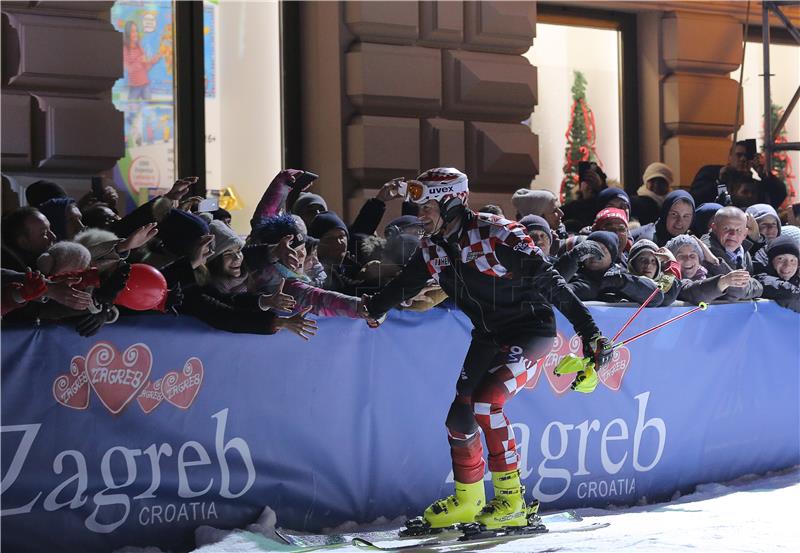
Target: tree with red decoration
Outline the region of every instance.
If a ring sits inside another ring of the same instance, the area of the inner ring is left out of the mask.
[[[578,71],[574,71],[574,82],[571,90],[573,100],[570,112],[570,119],[566,134],[567,145],[565,151],[564,177],[561,184],[560,193],[562,203],[574,199],[574,191],[579,185],[578,165],[582,161],[595,161],[601,168],[603,164],[596,153],[596,132],[594,115],[586,100],[586,88],[587,82],[583,74]]]
[[[794,202],[796,197],[796,190],[794,186],[794,182],[795,176],[790,158],[787,151],[774,151],[772,154],[772,174],[786,184],[787,193],[786,206]],[[771,128],[775,128],[784,111],[779,105],[771,104]],[[776,144],[786,143],[788,140],[785,126],[775,140]]]

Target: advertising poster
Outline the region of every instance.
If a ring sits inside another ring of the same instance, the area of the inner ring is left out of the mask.
[[[119,160],[114,174],[117,187],[127,200],[126,210],[130,210],[145,201],[159,189],[168,189],[175,180],[175,151],[174,147],[175,127],[173,3],[168,1],[130,1],[123,0],[115,3],[111,11],[111,20],[117,30],[123,34],[124,75],[112,89],[114,105],[125,114],[125,156]]]

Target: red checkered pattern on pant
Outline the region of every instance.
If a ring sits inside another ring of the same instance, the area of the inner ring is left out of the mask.
[[[530,378],[534,377],[538,366],[535,359],[526,356],[523,348],[519,346],[505,346],[496,358],[499,364],[490,369],[472,394],[472,409],[476,420],[485,435],[489,456],[489,470],[493,472],[513,470],[517,468],[518,458],[515,438],[510,422],[503,412],[504,404],[522,389]],[[458,440],[453,431],[449,431],[453,455],[454,475],[457,481],[469,483],[469,480],[459,480],[459,475],[465,478],[473,478],[477,466],[483,469],[480,441],[470,442],[468,449],[455,451],[459,445]]]

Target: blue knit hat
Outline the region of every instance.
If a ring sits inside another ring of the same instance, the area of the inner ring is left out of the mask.
[[[209,227],[205,220],[191,213],[177,209],[171,209],[167,216],[158,223],[158,238],[171,253],[181,256],[188,255],[198,239],[205,235],[209,234]]]
[[[525,227],[528,232],[535,230],[540,230],[550,236],[551,232],[551,228],[548,223],[543,217],[536,215],[526,215],[518,222]]]
[[[708,233],[711,220],[716,212],[723,207],[721,204],[711,202],[707,203],[704,203],[696,208],[695,213],[690,229],[693,235],[700,237]]]
[[[615,198],[622,198],[627,204],[630,211],[631,201],[629,196],[624,189],[613,187],[609,187],[599,192],[596,204],[598,208],[598,212],[604,208],[607,207],[610,201]]]
[[[587,236],[587,240],[592,240],[605,246],[608,250],[612,259],[612,263],[617,261],[619,256],[619,239],[617,235],[608,231],[594,231]]]
[[[298,227],[298,223],[294,216],[287,214],[264,217],[253,231],[252,236],[256,242],[262,244],[277,244],[284,237],[288,235],[294,236],[298,241],[305,241],[305,237]]]

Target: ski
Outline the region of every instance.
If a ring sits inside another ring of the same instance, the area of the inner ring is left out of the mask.
[[[410,528],[423,528],[416,521],[422,517],[408,520],[405,527],[400,529],[344,532],[329,534],[301,534],[285,529],[276,528],[275,533],[288,544],[300,547],[307,547],[325,545],[335,545],[348,542],[355,537],[360,537],[371,542],[388,541],[409,541],[413,540],[420,541],[430,538],[442,539],[461,536],[462,532],[460,526],[436,529],[427,528],[416,533],[406,532]],[[582,517],[572,510],[543,515],[540,521],[546,524],[561,523],[572,523],[582,521]]]
[[[544,535],[594,531],[609,526],[609,523],[591,523],[580,527],[549,530],[543,527],[526,527],[510,529],[488,530],[478,531],[472,534],[464,533],[457,537],[441,539],[435,538],[408,544],[390,545],[392,544],[381,545],[360,537],[353,538],[351,544],[361,549],[372,551],[396,551],[420,549],[428,549],[435,551],[444,548],[449,548],[462,546],[466,548],[479,544],[490,546],[509,542],[518,539],[531,538]],[[540,551],[545,552],[555,551],[560,548],[549,548]]]

